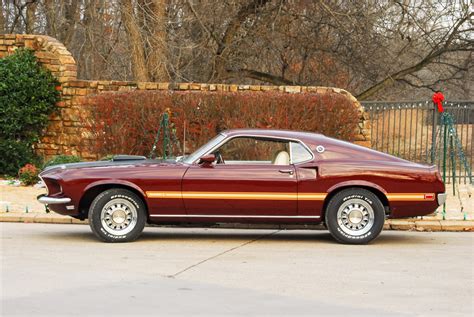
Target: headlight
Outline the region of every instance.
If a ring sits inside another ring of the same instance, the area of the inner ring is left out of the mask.
[[[52,195],[57,194],[62,192],[62,188],[58,181],[53,179],[47,178],[42,178],[42,179],[46,186],[47,191],[47,195]]]

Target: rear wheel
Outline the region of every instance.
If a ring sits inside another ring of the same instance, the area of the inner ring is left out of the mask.
[[[142,232],[146,222],[146,208],[141,198],[131,191],[124,189],[110,189],[99,194],[93,201],[90,207],[88,217],[90,226],[94,234],[103,241],[108,242],[129,242],[137,239]]]
[[[377,238],[383,228],[385,217],[384,206],[375,194],[365,189],[359,188],[352,188],[343,190],[332,197],[327,206],[325,217],[326,224],[331,234],[338,242],[350,244],[365,244]]]

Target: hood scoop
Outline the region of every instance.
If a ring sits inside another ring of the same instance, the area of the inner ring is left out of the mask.
[[[144,160],[148,159],[144,156],[132,155],[115,155],[112,159],[113,162],[128,161]]]

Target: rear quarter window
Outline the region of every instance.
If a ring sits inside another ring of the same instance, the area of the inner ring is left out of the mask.
[[[301,143],[295,142],[291,142],[291,161],[294,165],[295,164],[311,160],[313,156],[312,155],[307,148],[302,145]]]

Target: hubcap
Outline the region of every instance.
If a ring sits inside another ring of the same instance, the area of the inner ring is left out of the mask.
[[[133,230],[137,222],[137,210],[133,203],[127,200],[121,198],[117,198],[109,201],[103,208],[101,212],[101,222],[104,229],[108,232],[115,235],[123,235],[128,233]]]
[[[120,224],[122,224],[126,219],[127,215],[125,211],[123,210],[115,210],[112,214],[112,219],[115,223]]]
[[[363,215],[362,211],[355,209],[351,211],[350,211],[348,215],[349,222],[353,223],[354,224],[359,224],[363,219]]]
[[[371,205],[367,202],[361,199],[356,198],[345,201],[339,208],[337,214],[337,220],[340,228],[346,233],[350,235],[357,236],[363,235],[369,231],[372,227],[374,223],[374,211]]]

